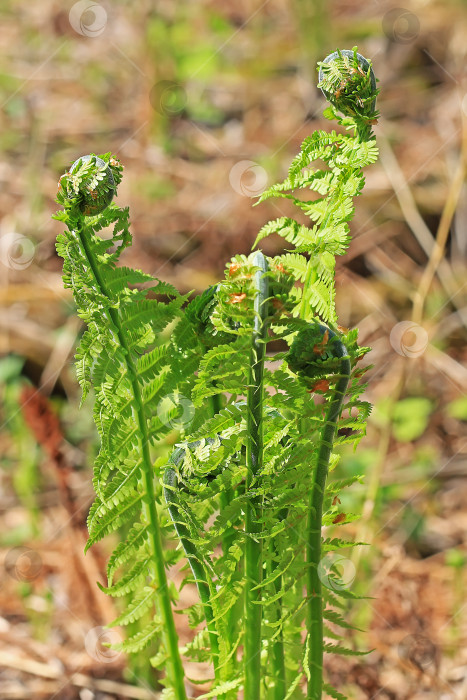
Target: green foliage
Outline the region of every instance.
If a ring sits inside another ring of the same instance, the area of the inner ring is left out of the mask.
[[[365,59],[363,64],[354,50],[352,59],[339,53],[337,59],[320,63],[322,74],[321,86],[326,96],[332,95],[333,108],[328,108],[324,115],[346,126],[347,134],[318,130],[304,140],[299,154],[292,161],[287,178],[263,192],[258,203],[273,197],[289,198],[312,221],[310,227],[286,216],[268,223],[260,230],[254,245],[275,232],[295,247],[295,254],[283,256],[283,266],[305,285],[296,289],[295,314],[308,319],[316,315],[327,323],[336,324],[334,272],[335,256],[344,254],[350,240],[349,222],[354,214],[353,198],[359,195],[365,183],[362,168],[377,161],[378,151],[371,127],[378,116],[373,107],[377,92],[370,64]],[[315,194],[312,199],[304,199],[296,194],[299,190],[308,190]],[[316,162],[319,167],[311,167]],[[342,88],[335,89],[338,83]],[[346,116],[339,116],[338,111]]]
[[[447,406],[447,413],[450,417],[455,418],[459,420],[466,421],[467,419],[467,396],[462,396],[450,402]]]
[[[410,442],[419,438],[425,431],[428,425],[430,415],[433,409],[432,401],[425,397],[408,397],[397,402],[394,408],[393,421],[393,432],[396,439],[400,442]]]
[[[122,251],[131,243],[127,211],[110,203],[101,209],[120,181],[121,167],[109,154],[80,158],[62,179],[57,201],[65,208],[55,216],[68,228],[57,240],[57,250],[64,260],[64,284],[73,291],[79,314],[88,326],[76,355],[77,376],[85,396],[94,387],[94,417],[102,444],[94,467],[95,500],[88,517],[89,546],[125,525],[126,534],[109,559],[107,595],[132,598],[114,624],[145,623],[120,646],[128,652],[139,652],[156,639],[163,643],[152,664],[167,671],[165,697],[185,700],[180,653],[195,661],[211,661],[214,672],[212,689],[203,696],[233,700],[242,686],[250,700],[305,698],[316,700],[322,696],[322,653],[359,654],[341,644],[336,628],[350,629],[340,613],[345,601],[356,596],[330,572],[321,583],[321,557],[354,544],[332,536],[323,541],[320,528],[354,520],[357,516],[339,511],[339,493],[361,477],[355,475],[328,483],[327,477],[339,461],[337,446],[360,441],[371,406],[361,399],[365,370],[356,365],[368,349],[358,347],[357,332],[338,328],[335,306],[334,259],[346,251],[354,201],[364,185],[362,168],[376,160],[377,150],[370,126],[374,118],[374,84],[354,51],[352,60],[339,54],[338,61],[321,64],[327,91],[334,89],[337,75],[345,85],[334,90],[334,108],[343,110],[344,118],[332,113],[352,134],[317,131],[305,140],[284,181],[271,187],[259,198],[287,197],[312,221],[310,228],[288,217],[271,222],[260,231],[256,243],[275,231],[295,248],[269,260],[259,253],[235,256],[227,265],[224,279],[189,302],[172,287],[140,271],[117,265]],[[201,602],[185,611],[193,628],[206,621],[190,643],[178,649],[172,610],[179,593],[168,583],[165,570],[185,556],[185,583],[195,582]],[[154,467],[151,449],[171,432],[177,419],[180,433],[163,471]],[[162,536],[179,541],[181,548],[162,547]],[[295,195],[302,188],[315,193],[309,201]],[[113,234],[103,240],[97,233],[112,225]],[[168,397],[176,397],[169,408],[160,409]],[[331,697],[344,697],[326,686]],[[310,168],[312,161],[322,161],[322,167]],[[188,420],[182,409],[187,403],[190,407]],[[90,210],[89,197],[100,206]],[[282,349],[268,355],[269,346]],[[336,641],[324,643],[323,635]]]

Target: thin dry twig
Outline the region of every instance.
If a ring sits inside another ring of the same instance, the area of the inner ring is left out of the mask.
[[[437,244],[419,211],[408,182],[396,158],[386,135],[381,131],[378,136],[378,144],[380,148],[380,155],[382,164],[391,183],[407,224],[413,233],[420,246],[430,260],[437,248]],[[454,297],[456,290],[453,280],[453,276],[448,262],[437,255],[437,265],[435,271],[442,285],[449,297]],[[457,183],[453,181],[448,199],[457,188]],[[440,233],[438,229],[437,241]],[[457,194],[455,201],[459,198]]]
[[[423,320],[423,308],[431,284],[436,273],[448,294],[452,284],[452,278],[449,267],[443,257],[451,225],[464,181],[467,158],[467,121],[463,119],[463,127],[462,148],[457,168],[451,183],[438,228],[435,240],[431,245],[428,264],[414,295],[411,317],[414,323],[421,324]],[[370,523],[374,511],[375,503],[383,470],[390,447],[394,410],[403,393],[407,376],[407,362],[401,362],[394,383],[394,389],[389,399],[387,420],[381,432],[376,460],[372,471],[356,540],[371,543],[372,535]],[[387,140],[383,135],[381,139],[383,165],[386,164],[387,173],[391,181],[408,224],[423,247],[427,245],[427,234],[431,235],[419,213],[407,182],[396,160]],[[359,562],[361,554],[360,548],[355,548],[352,559],[356,566]],[[439,362],[441,353],[433,351],[432,362]]]
[[[43,678],[56,680],[62,684],[67,677],[70,684],[76,687],[85,688],[102,692],[111,693],[136,700],[158,700],[160,694],[126,684],[111,680],[94,678],[81,673],[63,673],[51,666],[28,658],[21,657],[6,651],[0,650],[0,667],[2,666]],[[58,683],[55,692],[59,691],[61,686]]]

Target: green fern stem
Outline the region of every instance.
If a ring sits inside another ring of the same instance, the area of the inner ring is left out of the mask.
[[[306,578],[307,594],[308,598],[306,616],[307,639],[305,665],[310,674],[307,690],[307,700],[322,700],[323,670],[323,606],[321,582],[318,569],[321,558],[321,538],[323,503],[330,458],[337,428],[337,424],[350,378],[351,368],[350,360],[346,347],[337,339],[333,344],[335,355],[341,359],[338,378],[330,399],[320,439],[316,468],[312,483],[308,509],[306,559],[308,565]]]
[[[283,700],[286,694],[286,682],[285,659],[284,639],[282,629],[276,638],[273,642],[271,652],[271,667],[273,678],[271,689],[271,700]],[[275,608],[272,614],[272,621],[277,623],[280,619],[282,614],[282,606],[280,602]],[[278,577],[275,583],[275,593],[279,592],[282,586],[282,577]]]
[[[284,636],[282,628],[280,628],[279,632],[272,642],[271,655],[270,654],[272,682],[269,696],[271,700],[283,700],[286,695],[286,678],[285,659]],[[271,607],[271,622],[275,623],[280,621],[282,617],[282,596]],[[278,576],[274,582],[274,594],[278,594],[281,591],[283,583],[283,576]],[[288,509],[283,509],[278,516],[279,521],[287,518]],[[273,546],[275,554],[280,555],[280,553],[273,541]],[[268,573],[272,573],[272,562],[269,562],[269,569]]]
[[[261,473],[263,462],[263,403],[264,395],[263,376],[266,342],[266,332],[268,281],[264,275],[268,270],[268,263],[259,250],[254,257],[254,265],[260,268],[255,274],[254,282],[256,291],[254,307],[256,313],[252,336],[247,397],[246,488],[247,494],[255,485],[257,475]],[[245,547],[245,620],[244,665],[245,678],[244,687],[244,697],[250,700],[260,700],[261,665],[260,660],[262,643],[261,628],[262,614],[261,601],[262,563],[262,544],[260,536],[262,527],[259,521],[262,515],[262,498],[254,496],[247,501],[245,517],[246,542]]]
[[[211,601],[212,592],[209,585],[204,568],[201,562],[195,546],[191,543],[188,529],[182,519],[177,496],[179,486],[177,474],[174,468],[169,467],[164,470],[164,496],[168,505],[169,513],[193,574],[200,599],[202,603],[211,646],[211,651],[216,678],[219,658],[219,649],[218,636]],[[175,452],[171,460],[176,460],[177,456]]]
[[[311,257],[310,258],[307,263],[306,274],[302,295],[300,310],[300,318],[305,319],[307,318],[307,312],[306,299],[307,297],[306,292],[309,286],[313,284],[317,281],[318,277],[316,270]]]
[[[163,637],[165,648],[169,656],[167,675],[176,700],[186,700],[184,681],[184,673],[178,647],[178,637],[175,627],[168,584],[165,570],[163,548],[154,487],[154,473],[149,451],[149,437],[141,393],[137,380],[136,368],[116,309],[109,307],[106,312],[125,355],[127,372],[131,384],[136,410],[134,417],[141,437],[142,469],[141,474],[144,493],[142,499],[144,516],[149,526],[149,544],[151,551],[152,565],[157,588],[155,596],[163,623]],[[75,230],[81,251],[87,262],[100,292],[106,296],[110,296],[99,270],[99,266],[92,253],[84,223],[79,222]]]

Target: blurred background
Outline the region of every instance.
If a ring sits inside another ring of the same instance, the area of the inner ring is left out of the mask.
[[[61,263],[53,245],[62,225],[52,219],[58,178],[80,154],[113,152],[126,167],[117,202],[130,208],[134,246],[123,254],[124,262],[176,284],[182,292],[204,289],[222,276],[226,261],[235,253],[248,253],[260,226],[285,212],[282,201],[252,206],[263,188],[284,176],[304,137],[317,128],[331,128],[321,115],[325,102],[316,87],[316,62],[337,48],[353,48],[372,60],[381,93],[378,103],[381,117],[375,130],[382,156],[368,170],[365,190],[357,200],[350,250],[337,267],[337,306],[342,326],[359,327],[359,343],[373,347],[366,359],[372,365],[366,397],[375,405],[366,436],[357,453],[344,454],[341,467],[344,474],[363,473],[366,480],[346,493],[343,509],[364,514],[361,520],[345,527],[348,535],[370,544],[340,561],[347,587],[366,598],[353,604],[347,614],[365,632],[348,643],[373,650],[367,657],[326,659],[330,681],[351,698],[467,698],[467,604],[464,599],[467,546],[467,370],[465,366],[467,218],[465,171],[467,147],[467,14],[464,0],[359,3],[352,0],[205,0],[59,1],[1,0],[0,119],[0,698],[112,699],[157,697],[158,681],[141,662],[103,646],[120,635],[102,628],[116,616],[117,605],[98,590],[111,544],[106,541],[83,557],[85,518],[92,499],[92,461],[98,447],[89,403],[81,410],[72,357],[83,326],[75,314],[71,294],[61,286]],[[264,253],[274,255],[283,249],[280,238],[264,241]],[[207,678],[210,671],[197,664],[186,669],[191,679]],[[183,616],[176,616],[182,642],[191,636]],[[190,684],[190,694],[197,698],[205,686]],[[185,606],[194,592],[185,588],[180,605]]]

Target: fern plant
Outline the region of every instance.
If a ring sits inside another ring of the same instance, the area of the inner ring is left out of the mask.
[[[161,645],[150,663],[165,672],[163,698],[187,700],[181,656],[213,664],[212,688],[201,697],[235,700],[241,691],[247,700],[320,699],[324,691],[336,699],[345,697],[323,681],[323,653],[359,654],[341,643],[338,631],[349,628],[342,614],[343,600],[354,597],[332,569],[323,575],[323,556],[356,544],[338,537],[322,538],[322,526],[340,525],[358,517],[339,510],[339,493],[361,477],[327,480],[339,461],[337,446],[360,441],[371,406],[361,399],[364,371],[356,364],[368,349],[357,346],[357,331],[339,327],[335,307],[334,269],[336,256],[346,252],[354,203],[364,184],[363,168],[377,160],[377,148],[371,128],[378,116],[375,110],[376,84],[370,63],[354,50],[334,52],[319,64],[320,86],[330,103],[324,114],[344,128],[343,132],[317,130],[305,140],[284,181],[264,191],[258,202],[274,197],[290,198],[311,221],[311,226],[286,216],[268,223],[260,230],[254,246],[271,233],[281,235],[293,248],[270,260],[259,251],[229,260],[223,280],[190,301],[169,284],[116,263],[131,241],[127,211],[111,202],[122,175],[122,165],[109,154],[80,157],[60,180],[57,200],[64,209],[54,216],[67,226],[56,246],[64,261],[64,284],[72,289],[80,317],[88,324],[76,356],[77,375],[85,396],[94,390],[94,416],[102,444],[93,471],[96,499],[88,516],[89,546],[118,529],[124,535],[108,561],[106,594],[132,598],[114,624],[125,625],[143,620],[139,630],[120,645],[127,652],[141,652],[152,641]],[[190,643],[179,649],[173,614],[179,596],[166,571],[184,558],[186,582],[196,583],[200,602],[185,611],[191,627],[199,629]],[[158,458],[172,426],[188,400],[191,411],[167,460]],[[106,227],[114,228],[104,239],[97,234]]]

